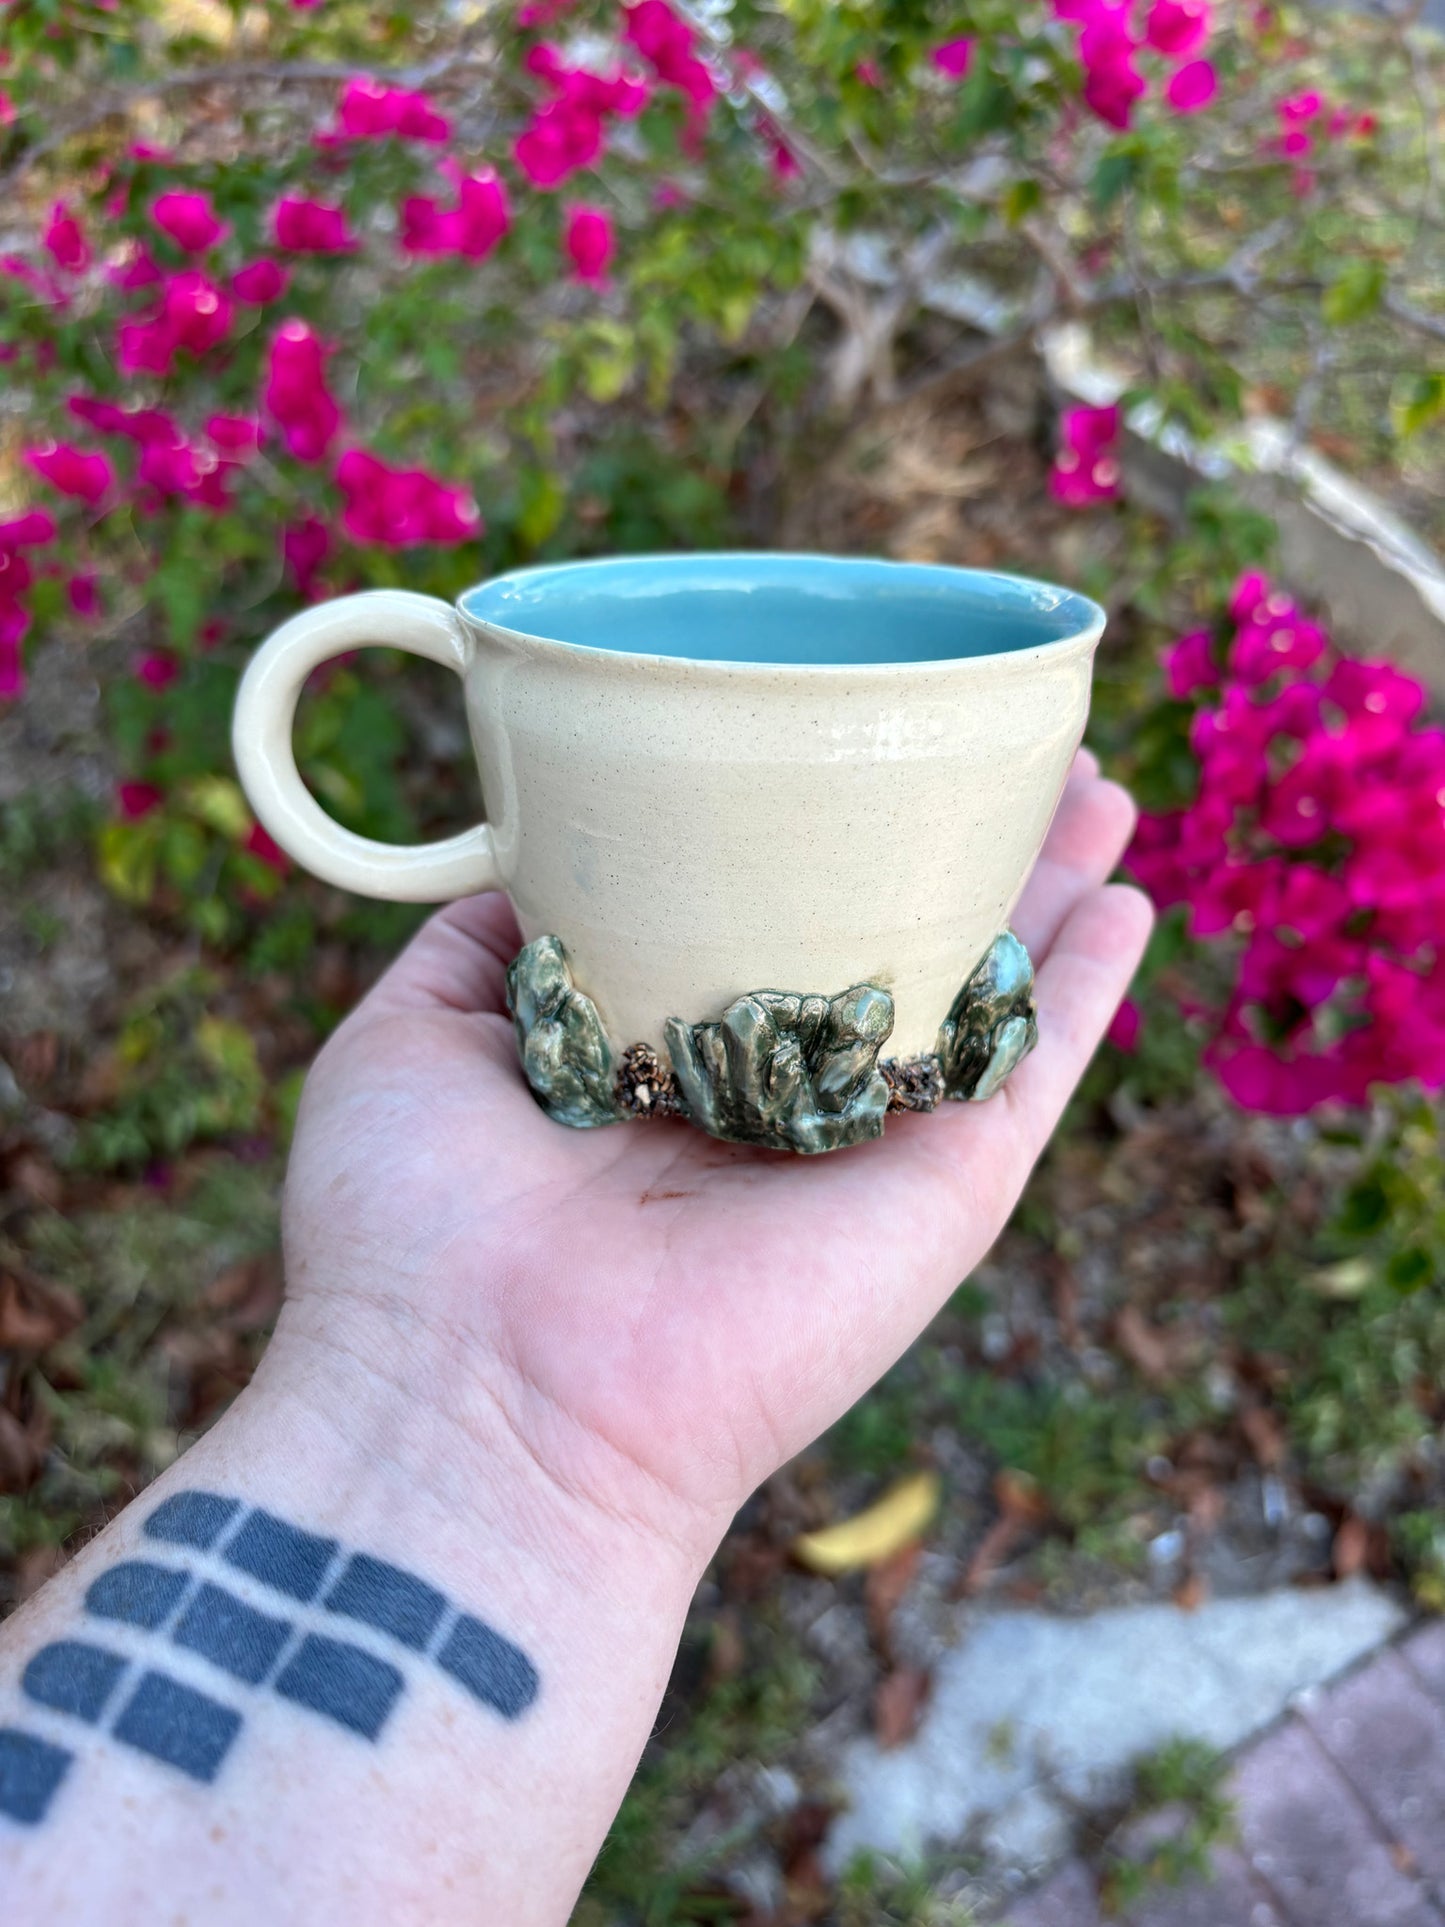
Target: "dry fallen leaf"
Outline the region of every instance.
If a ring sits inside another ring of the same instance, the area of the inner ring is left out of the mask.
[[[1174,1366],[1171,1346],[1167,1337],[1147,1321],[1136,1306],[1127,1304],[1118,1311],[1114,1321],[1114,1337],[1120,1349],[1141,1374],[1152,1383],[1161,1383],[1173,1376]]]
[[[803,1534],[793,1541],[792,1554],[801,1564],[818,1573],[835,1575],[880,1563],[923,1534],[937,1511],[941,1488],[937,1473],[925,1470],[900,1481],[870,1507],[848,1519],[817,1531]]]
[[[915,1540],[868,1570],[864,1585],[864,1608],[871,1638],[881,1656],[888,1659],[891,1623],[894,1614],[911,1587],[917,1573],[922,1554],[922,1544]]]
[[[879,1746],[886,1750],[902,1744],[916,1732],[930,1687],[930,1675],[919,1667],[898,1667],[886,1674],[876,1687],[873,1704],[873,1724]]]
[[[41,1411],[37,1411],[28,1425],[0,1406],[0,1493],[20,1493],[32,1485],[43,1467],[49,1443],[49,1428]]]
[[[1368,1560],[1370,1532],[1367,1522],[1352,1512],[1347,1512],[1335,1533],[1332,1546],[1332,1566],[1336,1578],[1343,1580],[1363,1571]]]
[[[2,1274],[0,1278],[0,1349],[39,1352],[54,1344],[74,1330],[83,1319],[83,1308],[77,1296],[69,1289],[28,1276],[22,1279],[12,1274]]]
[[[1254,1457],[1262,1469],[1271,1470],[1278,1466],[1285,1454],[1285,1436],[1279,1421],[1273,1412],[1262,1406],[1246,1406],[1239,1412],[1239,1425]]]
[[[1173,1591],[1173,1602],[1180,1610],[1191,1612],[1197,1610],[1210,1597],[1210,1588],[1207,1580],[1197,1571],[1186,1576]]]

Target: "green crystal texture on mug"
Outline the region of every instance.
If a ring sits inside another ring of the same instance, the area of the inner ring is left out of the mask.
[[[1010,930],[1001,933],[957,996],[940,1029],[937,1046],[947,1099],[982,1101],[993,1095],[1038,1040],[1037,1023],[1033,1000],[1034,970],[1026,948]]]
[[[889,1084],[877,1067],[877,1054],[893,1028],[892,996],[874,985],[858,984],[832,998],[761,990],[736,999],[716,1022],[691,1023],[669,1018],[666,1036],[679,1093],[693,1121],[719,1138],[815,1155],[881,1136],[889,1095]]]
[[[613,1052],[593,1002],[574,985],[563,944],[553,935],[544,935],[522,948],[507,970],[507,1006],[513,1017],[525,1076],[543,1109],[554,1119],[570,1126],[587,1128],[613,1123],[623,1115],[615,1100]]]

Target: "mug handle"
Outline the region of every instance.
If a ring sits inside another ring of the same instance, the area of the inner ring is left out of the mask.
[[[272,633],[250,662],[240,683],[233,722],[233,753],[243,787],[260,823],[295,862],[325,881],[365,896],[403,902],[441,902],[501,887],[491,827],[484,823],[444,839],[412,847],[387,845],[349,831],[328,815],[309,793],[296,766],[292,742],[293,715],[306,677],[325,660],[363,645],[387,645],[439,662],[463,678],[471,658],[471,639],[454,607],[440,599],[408,591],[385,589],[346,596],[297,614]]]

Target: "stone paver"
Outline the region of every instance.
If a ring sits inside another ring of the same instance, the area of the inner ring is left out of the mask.
[[[1078,1805],[1097,1805],[1125,1791],[1130,1763],[1178,1736],[1195,1738],[1219,1749],[1232,1748],[1276,1719],[1299,1690],[1330,1679],[1396,1632],[1404,1617],[1391,1596],[1359,1579],[1322,1591],[1296,1591],[1210,1602],[1191,1614],[1164,1604],[1117,1609],[1075,1619],[1019,1610],[973,1613],[964,1620],[958,1644],[936,1670],[930,1706],[913,1741],[886,1752],[869,1740],[847,1748],[838,1773],[848,1805],[825,1842],[825,1863],[836,1873],[864,1849],[910,1858],[979,1833],[1019,1869],[1041,1865]]]
[[[1233,1777],[1230,1794],[1236,1803],[1242,1850],[1255,1874],[1279,1903],[1292,1927],[1445,1927],[1445,1920],[1432,1905],[1419,1881],[1402,1873],[1369,1816],[1304,1724],[1292,1719],[1245,1754]]]
[[[1099,1927],[1100,1920],[1093,1879],[1081,1862],[1075,1861],[1068,1864],[1043,1887],[1003,1915],[1003,1927]]]
[[[1161,1890],[1128,1915],[1126,1927],[1288,1927],[1238,1853],[1228,1851],[1217,1856],[1212,1879]]]
[[[1127,1927],[1445,1927],[1445,1641],[1445,1621],[1433,1621],[1379,1652],[1359,1670],[1304,1698],[1299,1709],[1242,1754],[1230,1781],[1241,1843],[1216,1855],[1214,1880],[1150,1894],[1127,1918]],[[1100,1927],[1092,1876],[1076,1858],[1003,1917],[1009,1927]]]
[[[1445,1620],[1433,1620],[1412,1631],[1398,1649],[1401,1658],[1438,1701],[1445,1704]]]
[[[1387,1651],[1365,1668],[1334,1687],[1303,1709],[1303,1717],[1385,1833],[1408,1848],[1421,1872],[1435,1880],[1445,1880],[1445,1713],[1408,1665],[1394,1651]]]

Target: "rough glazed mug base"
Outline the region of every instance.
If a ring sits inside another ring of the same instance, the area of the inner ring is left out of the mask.
[[[555,935],[540,936],[521,950],[507,971],[507,996],[525,1076],[540,1106],[557,1122],[585,1129],[648,1116],[681,1116],[717,1138],[812,1156],[880,1137],[890,1111],[932,1111],[941,1100],[982,1101],[993,1095],[1037,1041],[1033,966],[1020,939],[1008,930],[999,935],[960,990],[941,1024],[935,1051],[906,1058],[878,1058],[893,1025],[893,999],[882,986],[861,982],[831,996],[763,989],[742,994],[715,1020],[693,1022],[670,1016],[665,1027],[670,1066],[645,1042],[616,1051],[589,996],[573,980],[564,945]]]

